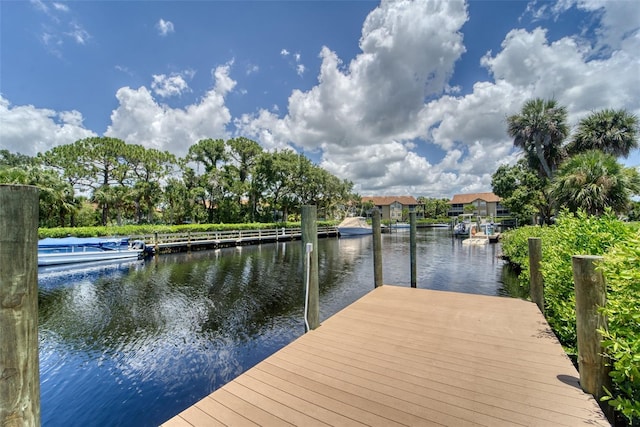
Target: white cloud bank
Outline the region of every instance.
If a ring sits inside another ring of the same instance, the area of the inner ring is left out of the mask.
[[[81,113],[77,111],[68,111],[58,112],[48,109],[37,108],[31,105],[12,106],[7,99],[0,96],[0,148],[27,155],[33,156],[39,152],[43,152],[55,146],[65,144],[96,135],[95,133],[83,127],[83,118]]]
[[[366,18],[360,41],[361,53],[346,65],[327,46],[319,53],[322,61],[318,85],[306,92],[294,91],[289,98],[288,112],[283,119],[265,110],[235,120],[240,133],[255,138],[268,147],[280,147],[292,143],[306,150],[322,150],[322,166],[341,177],[351,179],[362,193],[415,194],[447,197],[454,193],[490,190],[491,175],[500,163],[516,161],[512,143],[506,134],[506,117],[519,111],[525,101],[531,97],[554,98],[569,109],[571,125],[593,110],[604,108],[624,108],[638,116],[640,106],[638,21],[629,18],[633,13],[626,2],[579,2],[578,7],[598,11],[602,22],[595,43],[589,44],[579,35],[549,42],[545,29],[530,30],[514,29],[507,34],[498,53],[487,52],[482,61],[494,80],[475,83],[472,93],[462,96],[452,96],[459,91],[448,84],[456,62],[465,51],[461,29],[468,17],[465,5],[460,2],[385,1]],[[418,154],[435,145],[447,153],[437,164]],[[615,24],[625,20],[623,32]]]
[[[203,138],[226,138],[228,134],[225,128],[231,119],[231,114],[225,104],[225,97],[237,84],[229,75],[231,64],[216,67],[213,73],[214,87],[206,93],[198,103],[190,105],[183,109],[160,104],[154,99],[151,92],[144,86],[137,89],[126,87],[119,89],[116,94],[120,106],[111,113],[111,124],[105,133],[106,136],[119,138],[125,141],[161,150],[166,150],[181,156],[185,155],[190,145]],[[169,95],[178,94],[187,87],[182,77],[172,79],[165,76],[155,76],[152,85],[156,93]]]
[[[308,91],[293,90],[283,117],[268,109],[232,118],[224,99],[237,85],[230,73],[232,63],[217,67],[213,72],[213,86],[199,101],[183,108],[172,108],[154,99],[179,95],[188,90],[187,75],[155,75],[150,87],[120,88],[116,94],[119,104],[112,114],[107,136],[184,155],[190,145],[202,138],[225,138],[237,134],[256,139],[268,150],[293,146],[322,155],[322,166],[340,177],[352,180],[361,194],[408,194],[450,198],[453,193],[490,190],[491,175],[500,163],[516,161],[511,141],[506,134],[506,117],[519,111],[525,101],[533,97],[554,98],[569,109],[571,125],[590,112],[602,108],[624,108],[640,117],[640,85],[638,81],[640,42],[637,14],[626,1],[566,1],[552,12],[559,14],[573,6],[598,13],[597,40],[589,42],[581,34],[550,41],[545,29],[513,29],[506,35],[498,52],[487,52],[480,63],[489,71],[492,80],[475,83],[471,92],[460,96],[460,88],[449,86],[457,62],[465,51],[463,26],[469,17],[463,1],[383,1],[365,20],[359,44],[361,53],[345,64],[330,47],[322,47],[318,83]],[[76,111],[59,113],[30,106],[11,106],[8,100],[0,97],[0,147],[30,155],[95,133],[82,127],[82,115]],[[626,164],[640,165],[640,156],[637,149]],[[301,63],[298,56],[283,48],[280,54]],[[438,152],[438,157],[424,154]]]

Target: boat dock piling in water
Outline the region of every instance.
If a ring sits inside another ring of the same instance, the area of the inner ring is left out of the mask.
[[[301,212],[302,220],[302,230],[301,234],[302,244],[305,249],[304,264],[303,270],[306,274],[305,311],[305,332],[316,329],[320,325],[319,316],[319,288],[318,265],[318,239],[317,224],[316,220],[317,216],[316,206],[302,206]]]
[[[309,332],[165,423],[164,427],[246,423],[269,424],[274,423],[342,425],[346,423],[366,425],[387,425],[396,421],[408,425],[436,424],[451,426],[463,424],[504,425],[520,424],[527,425],[610,425],[591,393],[599,398],[606,373],[599,368],[580,369],[580,375],[565,353],[536,304],[518,299],[396,287],[383,284],[380,245],[380,214],[373,210],[374,268],[375,286],[373,291],[325,321],[323,327]],[[575,267],[579,262],[574,256],[574,273],[576,284],[576,309],[588,339],[587,345],[596,349],[595,353],[587,351],[587,363],[604,367],[602,357],[594,363],[602,339],[597,331],[607,320],[591,318],[599,315],[597,307],[604,304],[605,287],[591,284],[593,267]],[[411,245],[411,269],[415,266],[414,235]],[[415,229],[415,216],[411,216],[412,233]],[[412,271],[411,287],[416,288]],[[594,285],[601,291],[590,290]]]

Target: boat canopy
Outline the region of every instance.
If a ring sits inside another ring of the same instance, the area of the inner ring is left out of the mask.
[[[338,225],[339,229],[341,227],[368,227],[368,224],[366,222],[365,218],[361,217],[347,217]]]
[[[89,238],[68,237],[64,238],[46,238],[38,241],[38,248],[55,248],[77,246],[86,246],[104,248],[113,248],[121,246],[128,246],[128,238]]]

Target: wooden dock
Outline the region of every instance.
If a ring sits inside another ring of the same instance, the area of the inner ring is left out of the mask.
[[[232,381],[165,423],[164,427],[265,425],[270,426],[298,425],[303,426],[420,426],[425,425],[464,426],[550,426],[609,425],[595,400],[580,389],[577,372],[535,304],[523,300],[388,286],[374,290],[353,304],[325,321],[319,328],[304,335]]]
[[[202,232],[156,233],[155,234],[130,236],[130,240],[139,240],[145,242],[146,246],[154,248],[157,253],[161,253],[196,250],[257,244],[296,240],[301,239],[302,233],[300,226],[292,228],[280,228],[245,230],[212,231]],[[318,227],[318,238],[337,237],[339,232],[336,227]]]

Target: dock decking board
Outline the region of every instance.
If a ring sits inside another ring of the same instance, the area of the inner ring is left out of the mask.
[[[375,426],[421,425],[468,426],[548,426],[609,425],[594,399],[583,393],[578,384],[578,374],[535,304],[523,300],[388,286],[384,286],[373,291],[324,322],[319,328],[304,335],[210,395],[165,423],[165,427],[224,425]]]

